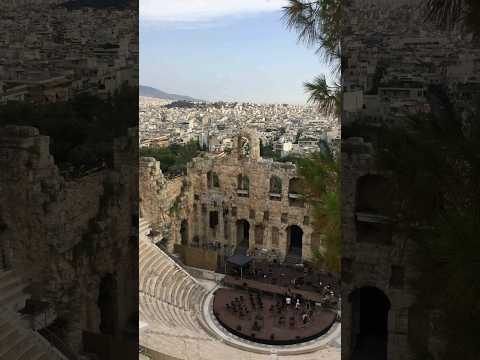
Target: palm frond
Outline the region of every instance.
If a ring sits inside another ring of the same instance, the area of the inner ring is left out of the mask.
[[[341,0],[318,0],[314,1],[300,0],[289,0],[289,4],[283,8],[284,12],[283,19],[287,27],[297,32],[299,41],[303,42],[308,46],[313,46],[317,47],[316,53],[321,53],[328,62],[333,62],[339,59],[340,55],[341,19]]]
[[[319,109],[323,112],[328,115],[338,114],[340,110],[340,91],[338,85],[333,86],[329,86],[324,75],[316,76],[312,82],[305,82],[304,85],[306,92],[310,94],[308,101],[318,105]]]

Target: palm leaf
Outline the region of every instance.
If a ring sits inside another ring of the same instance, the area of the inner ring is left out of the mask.
[[[308,101],[313,103],[319,106],[319,109],[328,115],[338,114],[340,111],[340,91],[338,85],[333,86],[329,86],[324,75],[320,75],[315,78],[312,82],[305,82],[304,85],[306,92],[310,94]]]

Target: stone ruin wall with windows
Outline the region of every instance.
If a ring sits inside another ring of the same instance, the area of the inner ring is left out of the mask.
[[[136,311],[137,277],[138,262],[131,254],[137,250],[136,234],[138,201],[135,197],[137,186],[136,168],[135,164],[137,144],[135,137],[117,139],[114,145],[114,167],[100,169],[78,178],[66,179],[61,175],[49,150],[49,137],[40,135],[37,129],[31,127],[11,126],[0,129],[0,233],[1,267],[11,268],[25,279],[29,286],[28,292],[32,299],[48,302],[59,318],[67,320],[64,340],[77,350],[81,347],[82,330],[98,333],[120,334]],[[99,299],[102,288],[102,283],[110,289],[110,305],[100,305]],[[119,309],[131,309],[120,313]]]
[[[463,106],[478,93],[480,51],[476,42],[470,37],[456,33],[446,34],[424,20],[419,10],[420,0],[387,1],[383,0],[349,0],[344,7],[346,22],[342,36],[342,73],[343,97],[342,132],[346,132],[351,124],[378,124],[378,120],[385,119],[390,123],[402,124],[408,114],[434,112],[439,110],[432,87],[444,85],[450,95],[455,94],[454,102]],[[342,358],[350,360],[356,348],[358,335],[361,331],[362,318],[371,323],[381,311],[362,312],[359,297],[363,290],[372,291],[368,301],[385,300],[387,319],[385,324],[387,340],[387,360],[409,360],[414,358],[414,350],[410,340],[418,341],[419,328],[429,328],[429,314],[419,314],[414,307],[415,298],[411,283],[415,278],[413,259],[415,250],[414,243],[392,226],[389,230],[388,222],[389,214],[385,204],[386,189],[390,188],[388,174],[381,174],[376,167],[375,150],[368,140],[356,137],[352,132],[351,137],[342,139]],[[434,355],[441,346],[435,338],[434,330],[428,329],[425,341]]]
[[[168,238],[167,247],[172,251],[174,244],[193,246],[200,246],[215,242],[226,248],[226,253],[231,254],[239,247],[248,249],[251,254],[267,248],[267,253],[282,262],[289,249],[289,234],[292,228],[301,229],[302,237],[302,258],[309,261],[312,256],[312,248],[321,248],[320,234],[315,234],[311,223],[312,217],[310,206],[300,197],[299,180],[295,165],[290,163],[281,163],[261,158],[258,138],[255,133],[246,132],[238,136],[238,142],[231,153],[219,155],[209,154],[196,158],[188,165],[187,174],[181,182],[181,186],[173,185],[171,180],[165,180],[161,174],[158,163],[152,159],[142,159],[140,170],[141,182],[140,186],[141,202],[147,218],[154,219],[152,223],[165,231],[164,236]]]
[[[388,331],[387,360],[401,360],[412,359],[408,342],[409,322],[409,312],[414,299],[412,290],[407,279],[414,277],[413,268],[408,266],[414,250],[412,242],[400,234],[393,232],[388,220],[389,213],[388,176],[378,171],[375,165],[375,155],[371,144],[363,142],[363,138],[350,138],[343,141],[342,148],[342,285],[341,293],[342,301],[342,358],[351,359],[352,353],[356,345],[356,338],[360,331],[360,293],[361,289],[379,289],[378,296],[386,296],[387,309],[386,330]],[[372,314],[362,314],[373,317],[364,321],[375,321]],[[383,312],[379,305],[376,311]]]

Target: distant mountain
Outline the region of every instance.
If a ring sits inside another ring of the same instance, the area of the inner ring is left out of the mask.
[[[203,101],[201,100],[195,99],[191,97],[182,95],[172,94],[167,93],[149,86],[140,85],[139,90],[139,95],[145,97],[159,98],[162,99],[178,101]]]

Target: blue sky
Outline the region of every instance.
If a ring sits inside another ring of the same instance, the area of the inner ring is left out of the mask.
[[[286,29],[281,19],[283,0],[175,0],[167,9],[158,5],[152,0],[140,0],[140,84],[152,86],[164,91],[192,96],[203,100],[251,101],[259,103],[305,103],[307,97],[303,88],[303,82],[310,80],[318,74],[328,72],[328,68],[315,53],[314,49],[298,43],[295,33]]]

